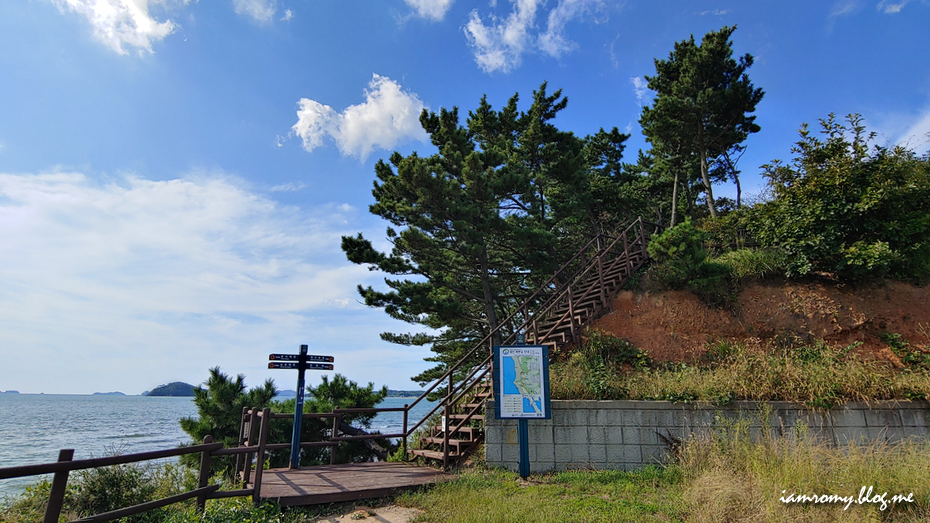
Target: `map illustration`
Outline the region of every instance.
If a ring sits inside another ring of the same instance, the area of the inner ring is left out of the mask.
[[[543,370],[543,360],[544,356],[543,347],[535,346],[502,348],[500,360],[501,408],[501,416],[511,418],[545,418],[545,412]]]

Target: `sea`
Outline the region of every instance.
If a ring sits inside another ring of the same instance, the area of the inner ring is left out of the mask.
[[[125,454],[173,448],[185,443],[191,443],[189,436],[180,429],[179,420],[185,417],[197,417],[197,410],[191,398],[102,395],[0,394],[0,468],[57,461],[59,449],[74,449],[74,460],[111,455],[115,453]],[[372,420],[370,430],[387,434],[402,432],[403,412],[381,413]],[[0,500],[21,493],[27,486],[37,482],[38,477],[0,479]],[[414,407],[409,416],[410,422],[416,422],[432,408],[432,402],[421,402]],[[415,398],[388,397],[378,407],[402,407],[413,402]]]

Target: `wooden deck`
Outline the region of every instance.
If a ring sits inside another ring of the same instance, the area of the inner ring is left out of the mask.
[[[444,480],[452,476],[435,469],[401,463],[376,462],[368,463],[340,464],[301,468],[297,470],[285,469],[273,469],[265,470],[261,479],[260,497],[264,499],[275,499],[282,506],[298,506],[329,503],[383,497],[399,491]]]

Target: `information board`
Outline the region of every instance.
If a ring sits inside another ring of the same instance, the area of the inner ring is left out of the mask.
[[[494,365],[495,413],[499,419],[551,419],[551,411],[549,389],[548,359],[547,346],[537,346],[520,345],[516,346],[494,346]]]

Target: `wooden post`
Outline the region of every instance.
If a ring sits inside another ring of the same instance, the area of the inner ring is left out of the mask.
[[[404,436],[402,442],[402,458],[405,462],[407,458],[407,447],[408,425],[408,418],[409,404],[404,404],[403,419],[403,432]]]
[[[449,459],[448,446],[449,432],[448,430],[451,424],[449,418],[451,413],[450,406],[447,400],[444,406],[443,425],[443,470],[448,470],[448,463]]]
[[[338,435],[339,426],[341,419],[341,414],[337,414],[333,419],[333,425],[332,429],[331,438],[335,438],[339,436]],[[338,443],[337,441],[337,445],[330,445],[330,464],[334,465],[336,461],[336,455]]]
[[[271,418],[271,409],[266,407],[261,411],[261,415],[260,433],[258,441],[258,449],[256,455],[256,464],[255,479],[253,487],[253,503],[257,505],[260,501],[261,482],[264,468],[264,456]]]
[[[247,407],[243,407],[240,419],[240,426],[239,437],[237,442],[237,446],[240,447],[244,446],[247,437],[248,423],[247,419],[249,408]],[[235,473],[235,477],[240,480],[242,477],[245,460],[245,454],[237,454],[236,456]]]
[[[209,481],[211,470],[211,452],[206,450],[202,452],[198,487],[202,488],[206,487]],[[198,512],[202,513],[205,511],[206,493],[204,493],[197,496],[197,508]],[[203,443],[208,444],[213,443],[213,439],[211,435],[206,435],[203,439]]]
[[[570,324],[570,330],[572,341],[577,341],[576,334],[576,328],[573,293],[571,284],[570,283],[567,290],[569,310]]]
[[[44,518],[44,523],[57,523],[63,506],[64,499],[69,471],[56,472],[54,475],[47,507]],[[62,449],[59,453],[58,462],[64,462],[72,461],[75,449]]]
[[[247,446],[254,446],[257,444],[258,434],[260,423],[258,419],[258,414],[255,408],[249,409],[249,434],[247,442]],[[251,481],[252,455],[250,452],[245,455],[245,468],[243,482],[243,488]]]

